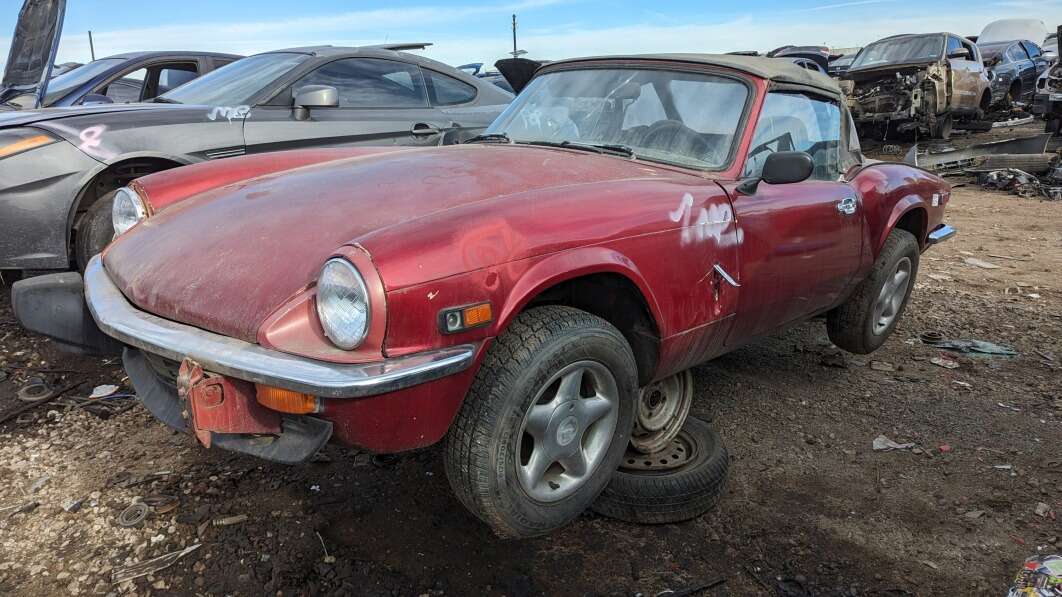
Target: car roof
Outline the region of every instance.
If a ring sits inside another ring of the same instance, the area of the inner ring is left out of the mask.
[[[259,54],[282,53],[300,53],[322,58],[336,58],[353,57],[391,59],[410,63],[448,73],[450,76],[463,78],[467,81],[476,81],[477,78],[454,67],[418,54],[413,54],[401,50],[414,49],[423,49],[433,44],[430,43],[396,43],[355,47],[333,46],[329,45],[297,47],[270,51]]]
[[[137,51],[117,54],[104,57],[103,59],[131,59],[160,58],[174,56],[202,56],[232,58],[242,58],[243,56],[232,54],[212,52],[194,51]]]
[[[724,54],[700,54],[677,53],[673,54],[659,54],[608,56],[568,59],[555,62],[544,68],[552,69],[558,66],[568,65],[586,61],[610,61],[619,62],[647,60],[666,62],[693,63],[732,69],[775,82],[802,85],[816,88],[834,95],[840,95],[840,88],[834,80],[823,74],[803,68],[790,61],[760,56],[751,56]]]

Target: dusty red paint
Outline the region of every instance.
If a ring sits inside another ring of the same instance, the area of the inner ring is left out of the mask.
[[[272,158],[254,157],[152,175],[139,182],[158,213],[120,238],[105,253],[105,266],[129,298],[140,307],[164,317],[291,352],[325,360],[359,360],[407,354],[435,347],[482,341],[486,347],[534,297],[551,286],[579,276],[604,273],[626,277],[641,294],[660,335],[656,379],[703,362],[750,339],[836,306],[867,273],[891,227],[909,210],[925,210],[928,232],[942,221],[943,207],[930,205],[934,193],[946,200],[948,185],[932,174],[899,164],[869,166],[851,174],[851,183],[813,181],[776,187],[762,183],[753,197],[740,194],[736,185],[767,84],[743,74],[753,87],[752,114],[738,143],[737,157],[725,172],[710,173],[555,148],[482,144],[385,153],[300,151],[280,154],[298,169],[286,171]],[[326,400],[322,416],[334,422],[336,441],[392,452],[426,445],[443,437],[475,374],[476,365],[465,373],[395,393],[361,400]],[[365,347],[344,356],[324,339],[311,306],[315,279],[325,260],[336,253],[352,256],[378,296],[386,295],[386,315],[373,325],[386,326]],[[437,315],[442,309],[489,300],[497,317],[492,325],[452,336],[439,333]],[[835,204],[847,194],[858,200],[857,214],[842,217]],[[718,264],[741,284],[739,289],[723,281],[713,268]]]

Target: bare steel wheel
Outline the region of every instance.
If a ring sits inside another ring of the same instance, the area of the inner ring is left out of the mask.
[[[874,335],[880,335],[889,329],[899,313],[906,298],[911,279],[911,275],[913,267],[910,258],[904,257],[897,262],[891,274],[886,280],[879,293],[873,309],[873,331]]]
[[[618,418],[618,392],[616,380],[608,369],[595,361],[580,361],[563,368],[547,382],[526,414],[523,422],[518,475],[523,488],[532,498],[544,502],[556,501],[564,498],[580,488],[601,463],[611,442]]]
[[[635,416],[635,425],[631,440],[631,448],[644,454],[651,454],[665,449],[678,434],[687,418],[693,398],[693,377],[691,371],[687,370],[641,388]]]

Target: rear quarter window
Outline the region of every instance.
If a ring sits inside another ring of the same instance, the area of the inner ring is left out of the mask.
[[[477,90],[474,86],[446,75],[427,69],[422,69],[433,93],[433,104],[440,106],[456,105],[471,102],[476,98]]]

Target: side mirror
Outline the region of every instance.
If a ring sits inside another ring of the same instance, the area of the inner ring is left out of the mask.
[[[337,107],[339,103],[338,91],[335,87],[324,85],[309,85],[293,91],[294,97],[293,102],[296,120],[304,120],[309,117],[309,108]]]
[[[971,59],[971,54],[968,48],[960,48],[949,53],[947,56],[948,59]]]
[[[82,105],[107,104],[114,103],[114,100],[108,96],[100,94],[86,94],[81,101]]]
[[[760,178],[746,180],[737,187],[738,191],[746,195],[754,195],[760,181],[773,185],[787,184],[801,182],[809,178],[814,170],[814,163],[812,158],[808,153],[799,151],[781,151],[768,154],[762,169]]]

